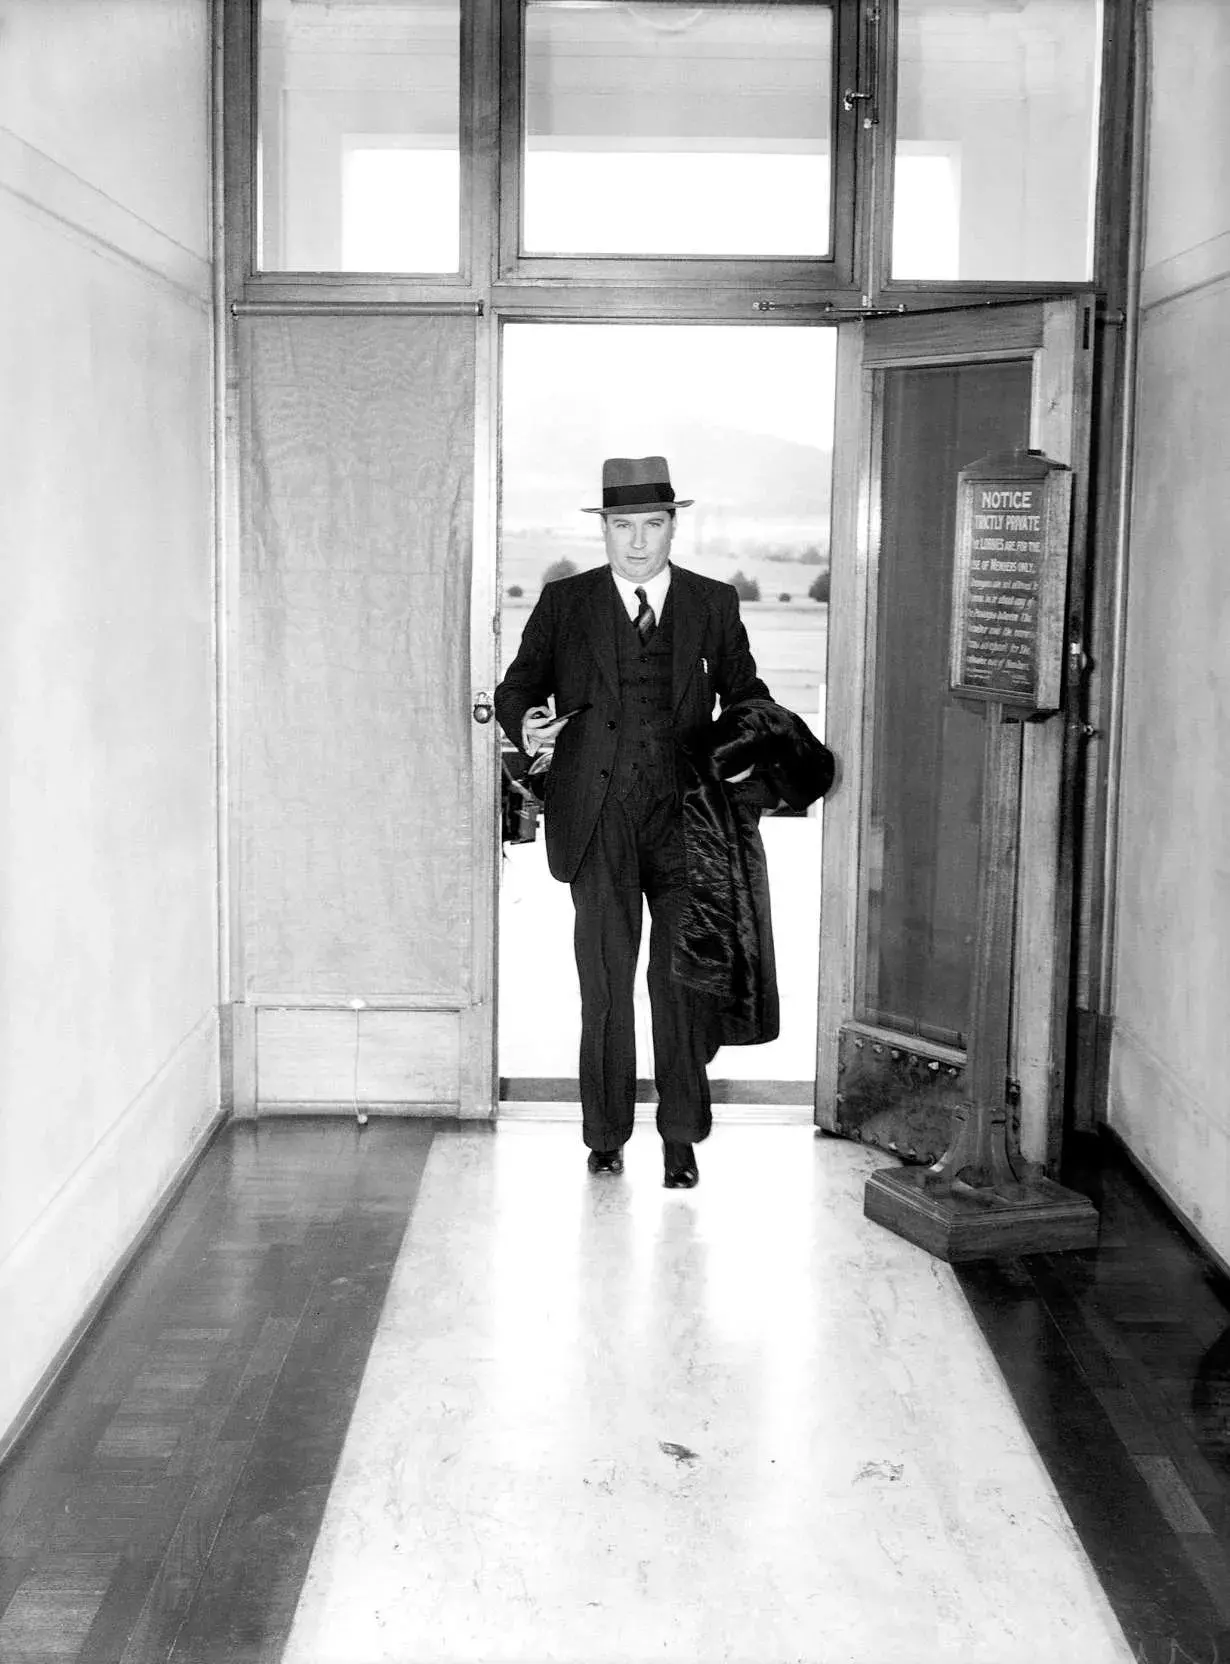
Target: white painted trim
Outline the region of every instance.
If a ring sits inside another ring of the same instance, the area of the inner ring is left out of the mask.
[[[1225,1278],[1230,1282],[1230,1258],[1216,1248],[1177,1202],[1172,1192],[1116,1127],[1107,1124],[1102,1131],[1126,1158],[1139,1177],[1160,1200],[1200,1250],[1218,1269]]]
[[[211,302],[211,263],[208,258],[185,247],[5,127],[0,127],[0,189],[32,210],[75,232],[96,248],[119,256],[169,285],[204,310]]]
[[[32,1422],[111,1296],[171,1208],[220,1129],[229,1118],[225,1110],[219,1110],[197,1140],[150,1213],[142,1229],[115,1265],[98,1292],[90,1302],[8,1428],[0,1432],[0,1464],[4,1461]]]
[[[814,1121],[830,1131],[838,1124],[839,1032],[853,1011],[865,732],[864,688],[867,682],[873,570],[878,554],[879,505],[873,505],[871,480],[875,465],[873,377],[864,360],[864,324],[852,322],[839,325],[835,398],[839,437],[835,445],[831,518],[832,557],[826,665],[826,742],[837,758],[837,778],[824,801]]]
[[[470,1003],[460,1017],[461,1041],[457,1089],[464,1117],[481,1118],[495,1115],[497,1092],[497,991],[499,890],[501,858],[498,724],[471,725],[471,792]],[[480,693],[494,694],[499,678],[499,610],[500,606],[498,476],[501,409],[501,324],[490,314],[475,321],[475,395],[473,499],[469,612],[470,698],[476,704]]]
[[[208,1009],[0,1261],[0,1309],[4,1315],[4,1346],[0,1354],[0,1430],[0,1446],[11,1442],[30,1418],[141,1245],[149,1228],[212,1136],[219,1119],[217,1009]]]
[[[455,992],[435,993],[390,993],[375,991],[363,998],[363,1010],[371,1012],[410,1014],[428,1013],[461,1015],[468,1007],[468,1002]],[[351,997],[341,993],[314,997],[310,995],[294,996],[275,989],[270,994],[262,990],[249,993],[243,1003],[262,1013],[348,1013],[354,1010]]]
[[[232,959],[231,794],[231,629],[232,597],[238,581],[238,507],[234,493],[230,398],[232,329],[227,310],[225,245],[226,229],[224,118],[225,76],[224,0],[212,0],[210,76],[210,221],[213,258],[211,269],[211,497],[213,700],[215,801],[214,806],[214,853],[216,876],[214,922],[219,1008],[226,1010],[232,999]],[[233,1071],[225,1069],[222,1084],[223,1102],[234,1106]]]
[[[1153,263],[1145,267],[1141,276],[1140,310],[1145,313],[1166,303],[1230,278],[1230,229],[1174,256]]]
[[[1188,1230],[1221,1265],[1230,1260],[1230,1131],[1200,1086],[1159,1055],[1147,1039],[1118,1018],[1113,1029],[1107,1124]]]
[[[359,1100],[359,1111],[365,1117],[384,1117],[464,1119],[468,1117],[459,1113],[457,1101]],[[298,1100],[261,1099],[255,1117],[262,1121],[278,1117],[321,1116],[355,1118],[355,1107],[351,1100]]]

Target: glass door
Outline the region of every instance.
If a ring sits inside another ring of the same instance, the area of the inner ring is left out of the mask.
[[[947,689],[957,472],[980,457],[1029,445],[1075,470],[1073,550],[1082,549],[1087,468],[1090,301],[1084,297],[970,313],[843,325],[839,454],[835,485],[828,742],[840,757],[840,785],[826,804],[817,1093],[818,1124],[929,1164],[947,1145],[952,1108],[965,1097],[972,1003],[983,760],[983,708],[959,702]],[[1039,1162],[1055,1160],[1060,1132],[1072,873],[1068,842],[1077,747],[1082,594],[1079,562],[1072,563],[1067,610],[1070,674],[1063,713],[1026,725],[1016,929],[1010,1098],[1017,1101],[1024,1154]]]
[[[507,668],[544,581],[605,561],[600,525],[581,509],[599,499],[604,456],[664,454],[679,495],[695,498],[695,508],[681,510],[672,560],[735,585],[760,673],[776,697],[823,735],[836,333],[812,326],[506,323],[503,331],[501,497],[501,668]],[[572,944],[572,905],[568,888],[548,876],[541,834],[535,843],[506,845],[501,862],[498,1049],[501,1101],[576,1103],[580,1013]],[[760,824],[769,866],[782,1019],[780,1039],[761,1047],[722,1049],[710,1070],[716,1103],[792,1105],[801,1119],[809,1119],[813,1100],[821,821],[819,804],[806,814],[766,816]],[[642,965],[638,980],[638,1091],[646,1103],[653,1098],[652,1041]]]

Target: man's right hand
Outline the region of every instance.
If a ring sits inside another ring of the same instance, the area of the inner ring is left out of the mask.
[[[545,704],[527,709],[522,722],[522,750],[533,760],[544,753],[549,757],[553,750],[556,739],[568,719],[567,714],[555,718]]]

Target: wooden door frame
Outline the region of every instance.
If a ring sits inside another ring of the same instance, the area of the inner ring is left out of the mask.
[[[1084,560],[1086,534],[1095,296],[1091,293],[1002,307],[840,324],[839,328],[828,661],[827,732],[840,772],[825,807],[815,1114],[816,1125],[832,1131],[836,1125],[839,1032],[854,1016],[863,820],[869,783],[871,646],[881,542],[879,484],[884,370],[902,366],[1016,359],[1033,362],[1030,444],[1075,470],[1064,709],[1060,716],[1025,726],[1018,892],[1032,901],[1020,910],[1014,953],[1013,1052],[1009,1071],[1020,1084],[1021,1145],[1026,1157],[1052,1171],[1059,1162],[1063,1132],[1066,1032],[1070,992],[1075,805],[1084,664]],[[911,1048],[947,1059],[947,1052],[914,1039]]]
[[[589,296],[574,296],[571,307],[561,308],[552,298],[536,295],[497,298],[486,314],[489,346],[485,382],[479,383],[480,419],[484,385],[488,391],[489,407],[477,427],[488,429],[487,525],[477,511],[482,488],[476,475],[474,572],[477,585],[480,562],[487,560],[493,583],[491,602],[481,620],[472,614],[472,634],[489,630],[492,656],[498,660],[500,617],[504,584],[499,535],[499,480],[503,391],[503,327],[508,324],[583,324],[673,327],[737,327],[747,329],[836,329],[832,317],[807,311],[798,315],[768,316],[735,311],[722,297],[703,306],[656,294],[638,297],[633,307],[602,307]],[[484,898],[490,923],[493,981],[490,1029],[486,1037],[493,1084],[493,1119],[541,1119],[541,1112],[531,1106],[562,1103],[577,1086],[572,1077],[511,1077],[515,1089],[503,1097],[499,1063],[500,868],[495,859]],[[710,1084],[713,1104],[738,1106],[737,1120],[753,1123],[804,1122],[815,1099],[814,1084],[804,1079],[759,1078],[750,1064],[745,1076],[712,1078]],[[498,749],[496,745],[490,789],[494,813],[492,852],[500,851]],[[638,1119],[652,1120],[652,1112],[644,1107],[656,1101],[651,1080],[637,1076]],[[833,405],[840,409],[840,388]]]
[[[460,1019],[461,1052],[458,1084],[462,1117],[495,1117],[498,1112],[498,893],[501,844],[498,729],[494,719],[485,725],[472,722],[471,812],[473,824],[471,890],[471,1004]],[[498,459],[501,387],[500,321],[488,308],[476,321],[474,458],[469,635],[470,691],[476,705],[481,694],[493,694],[498,677],[500,581],[498,549]]]

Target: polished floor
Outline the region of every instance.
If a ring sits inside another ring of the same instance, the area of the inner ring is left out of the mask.
[[[215,1140],[189,1184],[119,1288],[32,1429],[0,1472],[0,1662],[8,1664],[69,1660],[150,1664],[172,1657],[208,1664],[279,1658],[328,1494],[379,1313],[432,1140],[430,1123],[373,1124],[360,1135],[353,1122],[233,1124]]]
[[[966,1267],[959,1272],[964,1291],[1009,1385],[1022,1420],[1053,1477],[1141,1664],[1225,1664],[1230,1658],[1230,1280],[1199,1251],[1118,1149],[1103,1138],[1075,1140],[1064,1179],[1093,1199],[1101,1217],[1097,1250]]]
[[[1113,1149],[1098,1142],[1080,1177],[1104,1213],[1097,1251],[967,1268],[958,1274],[861,1218],[861,1188],[874,1154],[794,1127],[719,1126],[702,1152],[702,1185],[692,1193],[663,1192],[652,1129],[638,1129],[623,1178],[588,1176],[575,1127],[272,1122],[226,1129],[142,1254],[28,1435],[0,1471],[0,1659],[376,1664],[376,1660],[726,1660],[845,1664],[1131,1659],[1151,1664],[1230,1659],[1230,1300],[1225,1287]]]
[[[287,1664],[451,1664],[602,1659],[606,1664],[963,1659],[969,1664],[1030,1664],[1038,1658],[1100,1664],[1131,1658],[1105,1599],[949,1271],[861,1218],[862,1187],[877,1158],[865,1148],[817,1142],[810,1129],[727,1127],[704,1148],[702,1189],[663,1191],[657,1138],[633,1138],[622,1179],[590,1181],[580,1168],[575,1128],[517,1125],[486,1139],[437,1139],[379,1328],[286,1653]]]

